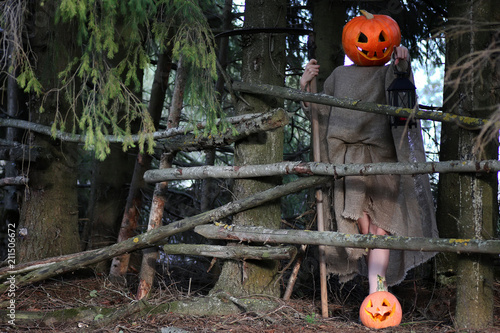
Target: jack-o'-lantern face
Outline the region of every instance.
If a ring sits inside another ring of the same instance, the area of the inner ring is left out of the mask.
[[[378,291],[371,294],[366,297],[361,306],[359,315],[362,322],[366,327],[378,329],[388,327],[397,326],[400,324],[402,317],[402,309],[400,303],[394,295],[386,291]]]
[[[356,64],[360,66],[378,66],[387,63],[390,59],[394,46],[399,46],[401,39],[401,33],[398,24],[391,17],[384,15],[373,15],[361,9],[362,15],[352,19],[344,26],[342,38],[342,45],[347,56]]]

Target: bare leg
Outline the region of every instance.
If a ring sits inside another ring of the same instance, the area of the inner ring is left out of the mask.
[[[368,270],[369,290],[369,294],[373,293],[377,291],[378,275],[385,277],[389,261],[390,249],[372,249],[368,251],[367,260]],[[357,220],[361,234],[387,235],[387,232],[384,230],[371,223],[369,215],[364,211],[364,216]]]

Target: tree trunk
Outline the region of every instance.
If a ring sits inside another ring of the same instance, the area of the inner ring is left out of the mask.
[[[450,28],[447,33],[447,48],[445,94],[445,111],[463,115],[487,118],[493,112],[493,108],[498,101],[498,95],[490,88],[496,86],[493,75],[498,69],[491,66],[498,66],[498,61],[492,61],[488,54],[482,62],[479,51],[485,50],[490,44],[495,31],[484,28],[498,16],[499,7],[489,0],[472,1],[468,0],[449,1]],[[497,180],[496,174],[486,175],[472,174],[453,174],[440,176],[438,210],[438,226],[441,237],[453,237],[487,239],[494,238],[498,219]],[[483,329],[493,322],[493,289],[494,271],[490,257],[483,255],[468,255],[462,254],[457,256],[446,256],[444,260],[457,263],[457,304],[455,323],[457,329]],[[479,156],[473,146],[477,135],[477,131],[469,131],[452,124],[443,124],[441,140],[441,160],[456,159],[498,159],[497,147],[493,144],[485,145],[484,155]],[[442,271],[452,269],[446,266]],[[459,70],[459,66],[463,66],[464,70]]]
[[[76,164],[75,166],[77,145],[59,142],[45,135],[30,134],[30,144],[41,147],[53,155],[49,157],[42,158],[31,164],[26,171],[29,177],[30,181],[24,192],[18,228],[19,239],[16,243],[18,262],[35,260],[47,257],[62,255],[80,251],[80,241],[78,231],[78,214]],[[58,80],[57,75],[79,51],[74,42],[75,31],[72,25],[60,23],[55,25],[54,18],[58,1],[47,1],[43,4],[35,2],[33,15],[36,25],[36,29],[30,42],[36,63],[36,74],[45,91],[58,87]],[[66,99],[56,100],[56,96],[52,93],[44,103],[45,112],[40,114],[41,98],[32,97],[30,107],[30,119],[39,123],[47,125],[52,124],[58,107],[63,110],[68,109]],[[72,119],[67,119],[70,124]]]
[[[262,82],[282,86],[284,82],[285,51],[285,36],[281,34],[274,35],[268,34],[255,34],[249,38],[243,48],[243,62],[242,77],[245,82]],[[227,261],[224,265],[219,279],[212,291],[224,290],[233,295],[258,294],[267,294],[279,297],[279,285],[273,283],[278,271],[278,261],[245,262]],[[278,129],[264,133],[253,135],[238,142],[235,147],[235,165],[258,164],[277,162],[283,160],[283,129]],[[250,1],[245,2],[245,28],[276,27],[284,27],[286,23],[286,0],[273,0],[264,2]],[[262,225],[273,228],[279,228],[281,219],[280,202],[276,201],[238,214],[233,219],[234,225]],[[272,187],[281,181],[276,177],[269,177],[257,180],[243,179],[235,181],[233,191],[236,198],[240,199]],[[244,95],[245,100],[249,102],[250,106],[240,102],[237,106],[237,114],[243,114],[254,112],[265,112],[272,108],[282,106],[282,99],[264,99],[249,95]]]
[[[158,250],[155,246],[151,248],[148,248],[143,251],[139,277],[139,284],[136,297],[139,300],[148,297],[153,285],[157,264],[158,254]],[[162,221],[164,209],[166,201],[166,195],[168,188],[168,182],[160,182],[155,185],[148,223],[148,231],[154,230],[162,226]],[[171,167],[171,154],[163,154],[160,163],[160,168]]]
[[[111,151],[104,161],[94,160],[92,167],[91,192],[89,202],[88,212],[89,221],[85,228],[85,249],[90,250],[104,247],[112,244],[116,242],[122,216],[127,197],[127,189],[131,180],[134,162],[133,154],[129,153],[124,153],[120,144],[110,144]],[[101,262],[94,268],[100,273],[107,274],[110,266],[110,262]]]
[[[145,185],[143,178],[144,173],[151,167],[152,156],[147,154],[139,153],[136,160],[133,174],[118,236],[118,242],[123,241],[135,235],[138,226],[141,206],[142,206],[142,191]],[[159,55],[158,62],[151,90],[151,96],[148,110],[152,117],[156,128],[158,127],[165,99],[166,91],[168,84],[168,79],[171,68],[171,50]],[[127,253],[119,257],[113,258],[110,269],[110,278],[122,280],[128,269],[131,254]]]
[[[175,128],[179,126],[180,118],[183,105],[183,100],[185,87],[187,80],[187,70],[180,59],[177,67],[176,80],[172,99],[172,103],[167,121],[167,128]],[[139,279],[140,279],[137,294],[137,299],[142,299],[148,296],[152,286],[156,272],[156,265],[158,257],[158,249],[154,248],[143,250],[143,255]],[[168,182],[164,181],[156,183],[153,197],[148,224],[148,231],[161,227],[162,223],[163,213],[166,201],[166,193],[168,189]],[[175,152],[161,154],[160,169],[171,167]]]
[[[16,38],[15,34],[19,34],[19,32],[14,30],[14,26],[11,26],[12,29],[4,30],[3,34],[7,35],[8,45],[7,49],[8,55],[8,65],[9,70],[5,94],[1,91],[0,98],[6,101],[7,116],[10,118],[17,118],[19,114],[19,93],[16,78],[14,45]],[[19,209],[17,201],[17,186],[6,186],[3,190],[3,206],[0,210],[0,220],[4,222],[0,224],[0,258],[7,258],[7,247],[8,243],[7,236],[10,227],[13,229],[17,226],[19,219]],[[14,156],[7,156],[8,161],[4,168],[4,178],[0,180],[6,180],[14,178],[18,178],[18,167]],[[6,128],[5,139],[6,142],[15,143],[18,138],[18,130],[14,128]],[[22,16],[22,7],[19,3],[15,8],[18,8],[17,15]],[[5,186],[9,183],[4,182]]]
[[[344,54],[342,46],[342,30],[347,17],[346,12],[346,6],[344,1],[334,0],[314,0],[307,2],[311,8],[313,27],[315,36],[314,40],[316,51],[311,55],[317,60],[321,67],[320,72],[318,76],[317,83],[318,92],[322,92],[324,83],[327,78],[335,68],[344,64]]]

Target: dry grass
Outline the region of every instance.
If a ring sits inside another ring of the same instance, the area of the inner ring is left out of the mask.
[[[178,314],[169,312],[152,315],[128,316],[91,330],[95,332],[158,332],[163,327],[182,329],[191,332],[285,332],[289,333],[328,332],[346,332],[359,333],[369,331],[358,321],[358,311],[362,298],[357,284],[340,286],[331,280],[329,299],[329,318],[321,318],[320,302],[313,287],[314,283],[307,285],[299,285],[298,289],[304,292],[300,297],[296,292],[290,301],[277,300],[278,306],[270,312],[262,313],[242,312],[238,314],[228,314],[222,313],[218,316],[198,316]],[[44,313],[59,309],[68,309],[80,307],[98,307],[121,309],[134,302],[134,295],[136,288],[115,285],[102,276],[90,276],[86,278],[66,278],[55,279],[36,285],[20,288],[16,296],[17,310]],[[454,292],[453,288],[441,286],[429,281],[420,280],[407,280],[392,290],[399,299],[403,307],[404,316],[400,327],[383,330],[382,332],[444,332],[453,332]],[[15,328],[8,326],[5,321],[0,321],[0,332],[80,332],[90,328],[87,322],[45,322],[41,320],[29,323],[18,320]],[[185,289],[186,281],[169,278],[158,284],[150,299],[149,304],[160,304],[177,300],[188,299],[198,295],[188,295]],[[481,332],[500,332],[500,280],[495,285],[495,326]],[[0,303],[7,301],[6,294],[0,298]]]

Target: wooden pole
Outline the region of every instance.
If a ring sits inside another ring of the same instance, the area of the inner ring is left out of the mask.
[[[201,244],[168,244],[163,246],[164,252],[170,255],[182,255],[203,256],[226,259],[245,260],[289,260],[295,257],[297,253],[297,248],[294,246],[275,246],[271,247],[261,246],[248,246],[244,245],[232,246],[213,245]]]
[[[353,248],[365,248],[369,249],[376,248],[411,251],[434,252],[477,253],[491,254],[496,258],[500,253],[500,240],[491,239],[487,240],[473,238],[469,239],[437,238],[390,236],[379,236],[371,234],[350,234],[328,231],[321,232],[308,230],[269,229],[260,227],[253,227],[235,226],[231,231],[214,225],[201,225],[194,228],[195,232],[209,239],[225,239],[242,242],[262,242],[266,244],[299,244],[318,245]]]
[[[283,298],[283,300],[288,301],[290,298],[292,294],[295,283],[304,257],[305,251],[307,249],[307,245],[301,245],[300,251],[299,255],[298,255],[288,282]]]
[[[319,245],[319,258],[320,280],[321,300],[322,318],[328,318],[328,298],[327,281],[326,264],[325,249],[323,245]],[[312,103],[311,105],[311,119],[313,150],[313,156],[314,162],[321,162],[320,151],[319,124],[317,110]],[[318,188],[315,193],[317,216],[317,228],[319,232],[325,231],[323,208],[323,196],[322,189]],[[310,88],[312,93],[317,93],[317,81],[316,77],[310,82]]]
[[[291,88],[275,86],[264,84],[241,82],[236,81],[232,83],[232,89],[236,91],[271,96],[293,100],[320,104],[373,113],[398,116],[403,117],[413,117],[416,119],[425,119],[443,122],[450,122],[466,128],[473,129],[485,125],[498,124],[495,120],[477,118],[462,116],[450,113],[418,110],[416,111],[412,109],[396,107],[388,105],[345,98],[340,98],[324,94],[316,94]]]
[[[489,173],[500,171],[500,161],[496,160],[456,160],[440,162],[411,162],[407,163],[399,162],[356,164],[335,164],[312,162],[288,161],[269,164],[234,166],[208,166],[161,169],[148,170],[143,176],[146,183],[155,183],[170,180],[182,180],[216,178],[245,178],[264,177],[295,174],[300,175],[318,175],[335,177],[336,179],[347,176],[363,176],[385,174],[400,174],[411,175],[433,173]]]

